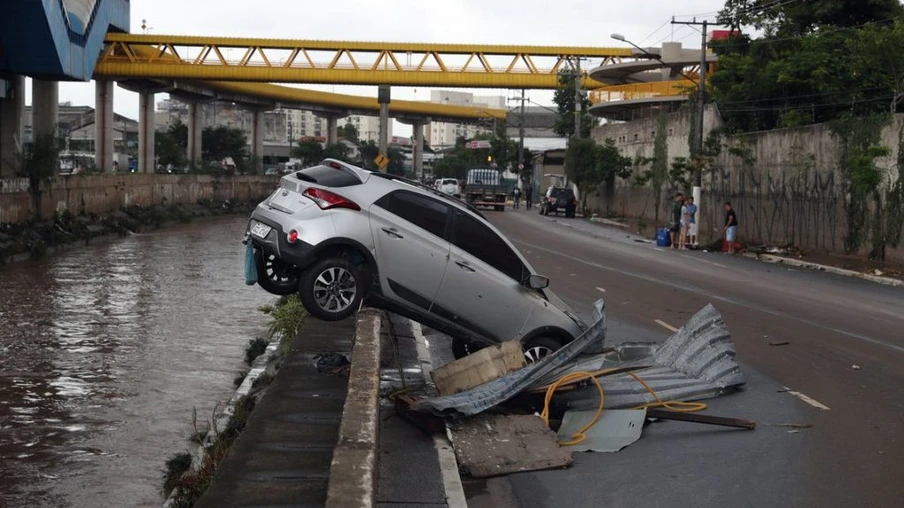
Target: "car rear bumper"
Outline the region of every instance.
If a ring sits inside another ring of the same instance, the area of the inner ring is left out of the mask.
[[[259,210],[254,211],[246,228],[245,237],[251,241],[255,247],[267,252],[272,253],[280,260],[296,266],[302,270],[313,262],[315,258],[314,246],[299,239],[292,243],[288,241],[288,232],[284,230],[280,223]],[[256,221],[272,228],[264,238],[251,234],[251,227]]]

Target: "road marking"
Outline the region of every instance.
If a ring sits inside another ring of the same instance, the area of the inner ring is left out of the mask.
[[[655,320],[653,321],[668,330],[672,332],[676,332],[679,330],[678,329],[667,323],[661,320]]]
[[[468,508],[457,462],[449,436],[439,434],[434,436],[434,446],[438,456],[447,508]],[[431,373],[433,369],[426,338],[423,333],[422,324],[409,319],[411,325],[412,333],[415,338],[418,358],[423,374],[425,382],[433,388]]]
[[[603,293],[607,292],[606,291],[605,289],[600,287],[596,287],[597,290]]]
[[[829,407],[802,393],[795,391],[793,391],[786,387],[783,387],[786,392],[798,398],[804,402],[818,409],[823,410],[830,410]]]

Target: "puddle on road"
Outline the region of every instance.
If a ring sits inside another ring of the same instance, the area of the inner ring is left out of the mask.
[[[230,397],[232,380],[242,366],[243,350],[249,339],[263,334],[265,318],[255,309],[274,300],[257,287],[245,286],[242,275],[244,217],[201,222],[68,251],[37,262],[23,262],[0,268],[0,506],[74,506],[160,506],[161,468],[169,455],[186,449],[193,406],[201,416],[210,413],[214,404]]]

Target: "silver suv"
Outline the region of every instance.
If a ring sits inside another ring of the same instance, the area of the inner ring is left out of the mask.
[[[297,292],[309,314],[326,321],[342,320],[356,311],[366,297],[367,304],[403,315],[453,337],[453,352],[457,359],[486,345],[520,337],[529,360],[536,360],[581,335],[586,325],[547,289],[549,279],[536,274],[516,249],[473,208],[427,186],[395,176],[373,172],[328,158],[322,163],[282,177],[279,188],[253,211],[244,238],[252,243],[260,287],[280,296]]]

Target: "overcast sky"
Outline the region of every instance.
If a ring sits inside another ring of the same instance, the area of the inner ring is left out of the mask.
[[[142,18],[146,20],[148,33],[162,34],[336,40],[350,40],[584,46],[612,47],[625,45],[610,38],[611,33],[616,32],[641,45],[653,46],[665,41],[680,41],[687,47],[699,47],[700,34],[687,26],[670,26],[672,15],[682,20],[695,16],[712,18],[725,0],[646,0],[642,2],[621,1],[539,0],[347,0],[335,1],[235,0],[131,0],[131,32],[141,33]],[[92,83],[60,83],[60,99],[78,105],[94,105],[94,88]],[[138,115],[138,95],[116,87],[114,111],[132,118]],[[375,96],[376,87],[297,85],[326,91]],[[429,89],[393,88],[393,98],[429,100]],[[552,93],[547,91],[528,91],[529,99],[550,106]],[[513,92],[502,90],[473,90],[475,94],[513,96]],[[410,135],[410,130],[396,123],[393,134]]]

